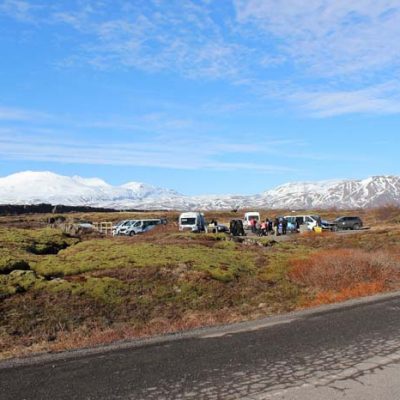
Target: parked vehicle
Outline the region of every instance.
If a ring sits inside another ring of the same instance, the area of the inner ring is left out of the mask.
[[[136,220],[122,220],[114,226],[113,225],[112,231],[112,235],[115,236],[121,235],[125,235],[126,231],[130,226],[136,222]]]
[[[292,215],[290,216],[284,216],[284,218],[288,220],[288,230],[293,231],[297,226],[301,227],[299,226],[305,225],[307,228],[307,230],[311,231],[320,224],[321,220],[319,216],[317,215]]]
[[[207,232],[210,233],[220,233],[229,232],[229,228],[225,225],[223,224],[219,224],[216,219],[212,219],[208,224],[206,228]]]
[[[233,219],[230,221],[230,225],[229,229],[232,236],[246,236],[243,226],[243,221],[240,219]]]
[[[336,224],[333,222],[328,221],[324,220],[321,220],[321,228],[324,230],[328,230],[333,231],[337,230]]]
[[[223,224],[217,224],[216,231],[217,229],[217,233],[228,233],[229,231],[229,227]]]
[[[244,214],[244,218],[243,225],[244,229],[251,229],[251,222],[252,220],[256,220],[258,222],[261,220],[259,212],[247,212]]]
[[[335,219],[334,223],[335,225],[337,230],[347,230],[345,229],[357,230],[361,229],[363,227],[363,223],[361,219],[359,217],[353,216],[345,216]]]
[[[298,229],[297,218],[296,216],[286,216],[288,217],[283,217],[287,222],[287,232],[294,233],[292,232],[297,232]],[[278,218],[279,220],[279,217]]]
[[[133,236],[137,234],[139,234],[147,232],[152,229],[156,226],[164,223],[165,220],[161,219],[145,219],[141,220],[137,220],[127,228],[124,234],[128,236]]]
[[[193,232],[204,232],[206,229],[206,225],[205,221],[204,214],[200,212],[186,212],[179,215],[179,230],[181,231],[190,230]]]

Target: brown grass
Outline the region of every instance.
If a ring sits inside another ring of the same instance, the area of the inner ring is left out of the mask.
[[[334,291],[322,291],[317,293],[314,299],[307,303],[308,306],[314,306],[333,303],[340,302],[352,299],[359,297],[371,296],[376,294],[385,292],[389,290],[383,282],[374,282],[370,283],[359,283],[354,285],[350,288],[344,288],[338,292]]]
[[[300,260],[292,261],[293,266],[289,274],[289,280],[314,291],[314,298],[308,300],[307,304],[321,304],[341,301],[352,298],[370,295],[390,290],[400,285],[400,259],[398,254],[386,251],[370,252],[359,249],[335,249],[315,252],[311,257]]]
[[[153,336],[185,331],[197,328],[237,322],[243,320],[243,316],[228,309],[215,312],[187,312],[181,317],[171,321],[167,318],[154,318],[145,325],[139,327],[126,325],[127,324],[114,325],[108,328],[101,324],[89,326],[83,325],[72,331],[65,329],[60,329],[53,341],[44,337],[40,340],[36,340],[33,342],[29,336],[23,337],[16,343],[6,343],[0,336],[0,345],[7,345],[7,349],[0,354],[0,359],[5,358],[27,356],[34,353],[49,352],[59,352],[79,348],[94,347],[113,343],[118,341],[147,338]],[[247,316],[255,318],[259,316],[258,315]]]

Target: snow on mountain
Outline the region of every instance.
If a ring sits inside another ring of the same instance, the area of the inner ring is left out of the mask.
[[[127,189],[132,191],[132,193],[136,193],[139,198],[156,198],[160,197],[169,196],[175,197],[176,196],[180,196],[180,194],[174,190],[161,188],[146,184],[138,182],[129,182],[119,187]]]
[[[135,183],[131,183],[121,186],[113,186],[97,178],[82,178],[77,176],[71,177],[58,175],[51,172],[37,172],[28,171],[17,173],[0,179],[0,204],[34,204],[45,203],[82,206],[82,205],[103,207],[110,206],[114,206],[121,209],[120,204],[126,208],[130,207],[146,198],[158,198],[164,196],[171,197],[173,194],[178,195],[177,193],[167,189],[163,189],[147,185]]]
[[[72,179],[76,182],[81,183],[84,185],[96,187],[109,187],[112,185],[110,185],[103,180],[99,178],[84,178],[77,176],[73,176]]]
[[[166,189],[138,182],[130,182],[120,186],[113,186],[98,178],[84,178],[77,176],[70,177],[58,175],[51,172],[37,172],[27,171],[14,174],[0,179],[0,204],[35,204],[44,203],[80,206],[107,207],[118,209],[173,209],[180,210],[199,209],[204,210],[246,208],[258,208],[281,209],[346,208],[373,207],[391,204],[400,205],[400,177],[392,176],[376,176],[361,180],[337,180],[314,182],[289,183],[253,196],[227,195],[186,196],[170,189]]]
[[[334,207],[344,209],[381,206],[391,204],[395,204],[400,205],[400,177],[392,176],[376,176],[361,180],[324,181],[312,183],[294,183],[282,185],[277,188],[263,193],[262,196],[261,205],[268,208],[292,208],[296,209],[319,208],[330,208]]]

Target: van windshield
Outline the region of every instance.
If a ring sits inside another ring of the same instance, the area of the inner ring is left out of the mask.
[[[196,223],[196,218],[181,218],[181,225],[195,225]]]

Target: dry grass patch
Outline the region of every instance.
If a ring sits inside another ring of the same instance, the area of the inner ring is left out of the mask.
[[[292,261],[292,268],[289,274],[289,279],[295,283],[313,291],[313,297],[310,303],[326,303],[343,300],[349,298],[369,295],[393,289],[400,284],[400,258],[398,254],[386,251],[370,252],[359,249],[335,249],[318,251],[305,259]]]

